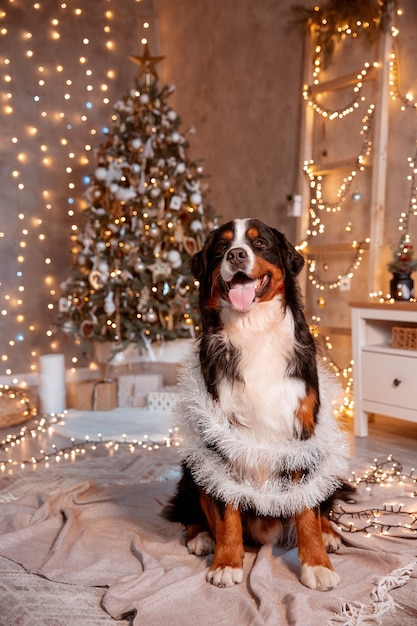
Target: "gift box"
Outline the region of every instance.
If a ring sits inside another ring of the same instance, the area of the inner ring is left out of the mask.
[[[100,380],[93,380],[82,382],[75,384],[72,392],[74,408],[78,410],[90,410],[104,411],[111,410],[117,407],[117,382],[113,379],[102,379]]]
[[[171,412],[176,401],[177,397],[177,392],[178,390],[176,386],[166,386],[159,390],[155,391],[149,392],[147,396],[147,406],[148,410],[153,411],[166,411]]]
[[[155,362],[136,362],[138,363],[114,364],[108,365],[108,376],[113,377],[118,379],[122,376],[127,375],[145,375],[160,374],[163,378],[163,384],[169,386],[177,384],[178,372],[181,366],[175,363]]]
[[[163,376],[160,374],[131,374],[127,375],[123,375],[118,378],[118,407],[142,407],[146,406],[147,396],[149,392],[158,390],[163,387]]]

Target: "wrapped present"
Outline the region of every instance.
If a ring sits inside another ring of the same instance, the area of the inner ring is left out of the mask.
[[[98,380],[94,380],[81,382],[74,385],[73,393],[74,401],[74,408],[78,410],[90,410],[104,411],[111,410],[117,407],[117,381],[113,379],[102,379]]]
[[[108,368],[108,375],[119,379],[121,376],[128,375],[137,375],[141,374],[145,375],[158,374],[162,375],[164,385],[175,385],[177,382],[178,371],[180,367],[179,364],[174,363],[156,362],[135,362],[131,363],[110,364]]]
[[[147,406],[148,410],[153,411],[167,411],[171,412],[177,397],[177,386],[166,386],[159,390],[155,391],[149,392],[147,396]]]
[[[147,395],[149,392],[159,390],[163,385],[163,376],[160,374],[131,374],[127,375],[123,375],[118,378],[118,407],[142,407],[146,406]]]

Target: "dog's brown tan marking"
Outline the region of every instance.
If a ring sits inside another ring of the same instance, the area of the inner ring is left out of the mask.
[[[325,590],[330,589],[337,585],[339,581],[339,577],[335,572],[325,548],[322,535],[321,520],[318,507],[314,509],[306,509],[295,517],[295,520],[297,532],[298,554],[301,565],[301,581],[307,586],[314,589]]]
[[[296,520],[298,547],[300,562],[311,566],[319,565],[333,569],[326,551],[322,540],[321,519],[317,508],[315,509],[306,509],[295,518]]]
[[[244,556],[242,523],[240,511],[227,504],[221,508],[211,497],[204,493],[201,493],[200,502],[212,533],[215,538],[214,558],[207,575],[208,580],[219,586],[230,586],[241,581],[243,576],[243,556]]]
[[[315,417],[317,410],[318,403],[316,391],[310,389],[305,397],[300,402],[296,414],[296,416],[299,420],[302,426],[302,434],[303,438],[307,438],[313,434],[315,426]]]
[[[222,233],[221,239],[227,242],[229,242],[233,240],[234,236],[234,232],[231,230],[223,230]]]
[[[256,257],[253,270],[250,277],[254,279],[269,275],[270,277],[269,283],[267,289],[261,294],[260,299],[262,301],[270,301],[276,296],[284,292],[284,277],[282,269],[269,263],[264,258]]]
[[[252,227],[247,230],[247,235],[249,239],[256,239],[260,234],[258,228],[254,227]]]

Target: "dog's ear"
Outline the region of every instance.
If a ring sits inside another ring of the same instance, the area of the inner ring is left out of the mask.
[[[204,261],[203,248],[193,256],[191,260],[191,271],[195,279],[201,281],[201,279],[204,275],[204,268],[205,264]]]
[[[282,233],[273,228],[272,230],[279,247],[280,255],[286,270],[292,272],[296,276],[299,274],[303,267],[305,262],[304,258],[287,239]]]
[[[194,277],[201,282],[201,281],[207,273],[208,260],[210,247],[217,231],[218,230],[214,230],[209,233],[206,239],[205,243],[202,249],[193,256],[191,260],[191,271]]]

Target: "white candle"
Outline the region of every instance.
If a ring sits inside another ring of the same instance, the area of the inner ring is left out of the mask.
[[[40,371],[39,390],[40,406],[41,412],[47,414],[56,413],[60,413],[64,411],[66,407],[65,367],[65,359],[63,354],[46,354],[39,357]]]

